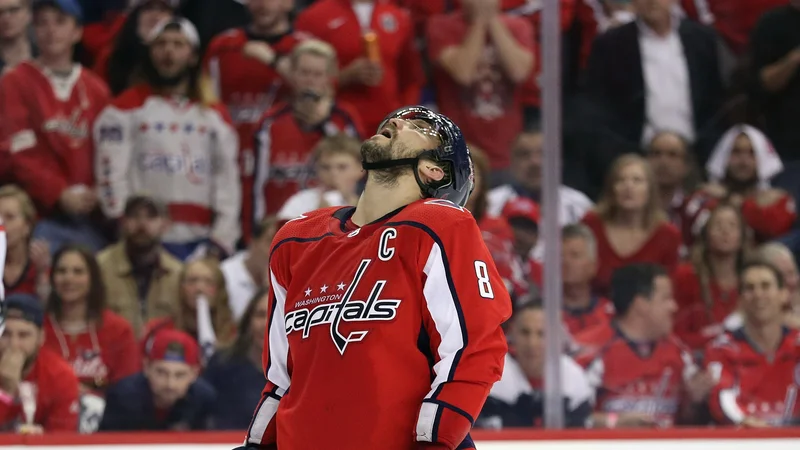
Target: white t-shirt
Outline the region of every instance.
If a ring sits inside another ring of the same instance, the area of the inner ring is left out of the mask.
[[[225,279],[229,300],[229,305],[234,319],[237,323],[243,315],[249,303],[258,290],[258,286],[247,269],[244,263],[248,255],[248,251],[240,251],[222,262],[220,267]]]
[[[345,206],[346,202],[343,196],[337,191],[328,191],[323,193],[318,188],[306,189],[299,192],[290,197],[284,204],[277,214],[278,220],[288,220],[296,218],[303,214],[320,208],[321,200],[324,199],[328,206]]]

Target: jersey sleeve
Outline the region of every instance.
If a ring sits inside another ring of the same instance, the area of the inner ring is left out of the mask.
[[[214,189],[213,208],[215,215],[214,223],[211,232],[211,239],[223,248],[230,254],[234,252],[236,242],[240,235],[241,187],[237,157],[239,149],[238,135],[227,117],[227,113],[222,109],[215,139]]]
[[[501,325],[510,316],[511,308],[510,298],[486,248],[481,239],[480,231],[472,216],[466,216],[446,228],[443,233],[438,234],[423,225],[417,225],[432,238],[423,244],[422,261],[425,279],[423,287],[424,304],[423,309],[424,324],[431,341],[435,376],[429,392],[423,400],[416,423],[416,440],[420,443],[428,443],[454,449],[465,440],[493,385],[501,377],[507,345]]]
[[[726,424],[740,424],[745,418],[745,414],[738,404],[738,388],[733,361],[728,350],[732,344],[727,335],[723,335],[709,345],[706,351],[706,367],[716,383],[712,389],[709,398],[709,409],[714,420],[719,423]]]
[[[69,185],[66,176],[58,164],[58,159],[54,157],[40,140],[37,130],[39,125],[35,124],[29,108],[30,100],[23,94],[33,88],[25,88],[17,82],[19,77],[17,73],[11,73],[0,78],[0,143],[8,149],[11,168],[10,172],[17,183],[27,192],[40,208],[51,209],[55,207],[61,195]]]
[[[46,432],[61,431],[75,432],[78,430],[79,414],[79,382],[69,366],[64,365],[65,369],[63,374],[54,380],[47,388],[52,390],[52,402],[42,424]]]
[[[133,132],[129,115],[125,112],[113,106],[109,106],[104,109],[95,122],[93,131],[95,147],[95,177],[98,183],[100,195],[99,196],[101,208],[107,217],[116,218],[121,216],[126,201],[131,192],[131,188],[128,176],[130,168],[133,150]]]
[[[286,290],[288,283],[288,269],[285,259],[285,252],[280,252],[273,248],[269,267],[270,280],[268,298],[268,318],[262,360],[266,382],[262,395],[247,433],[246,442],[264,449],[276,449],[277,431],[276,426],[276,415],[280,401],[290,387],[291,379],[289,363],[291,359],[288,340],[285,327],[285,312]],[[277,236],[274,242],[281,242]]]

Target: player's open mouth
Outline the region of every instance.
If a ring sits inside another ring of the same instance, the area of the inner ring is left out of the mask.
[[[389,127],[385,127],[379,134],[390,139],[392,138],[392,133]]]

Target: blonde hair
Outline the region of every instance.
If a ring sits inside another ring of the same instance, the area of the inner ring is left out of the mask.
[[[23,189],[16,185],[7,185],[0,188],[0,199],[5,198],[11,198],[16,199],[19,204],[23,216],[26,222],[31,226],[35,224],[37,213],[35,206],[31,198]]]
[[[321,157],[333,154],[344,154],[352,157],[360,162],[362,158],[360,149],[361,145],[360,141],[353,137],[343,133],[340,133],[335,135],[326,137],[320,140],[315,146],[313,150],[314,161],[318,161]]]
[[[648,199],[644,209],[645,218],[644,222],[645,228],[650,229],[667,220],[666,214],[661,207],[658,193],[658,189],[652,169],[644,158],[636,154],[625,154],[616,159],[607,175],[600,199],[597,204],[596,211],[603,221],[610,221],[619,212],[614,187],[623,169],[630,165],[637,164],[643,168],[648,186]]]
[[[328,60],[329,73],[334,74],[337,72],[338,66],[338,60],[336,50],[329,44],[323,41],[315,39],[308,39],[295,46],[290,56],[290,60],[293,68],[296,67],[298,61],[301,56],[307,54],[324,58]]]
[[[224,276],[220,268],[219,262],[211,258],[205,258],[189,262],[184,266],[179,279],[179,284],[181,287],[179,291],[179,307],[174,319],[176,329],[186,331],[184,317],[185,312],[183,307],[186,301],[182,287],[190,267],[197,264],[201,264],[212,270],[216,290],[216,294],[213,298],[209,298],[209,305],[211,312],[211,319],[216,336],[218,340],[218,345],[224,346],[228,344],[235,338],[236,330],[236,325],[232,317]]]

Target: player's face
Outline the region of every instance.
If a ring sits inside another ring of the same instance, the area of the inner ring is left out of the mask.
[[[732,180],[741,183],[754,182],[757,178],[757,164],[751,140],[747,135],[741,134],[736,139],[728,161],[727,174]]]
[[[151,44],[150,51],[153,64],[156,70],[161,77],[169,79],[170,78],[180,77],[186,74],[191,66],[197,62],[196,52],[189,40],[179,30],[166,30]]]
[[[308,92],[320,95],[326,94],[330,90],[331,84],[331,76],[329,60],[323,56],[311,54],[301,54],[296,60],[292,70],[293,74],[292,79],[296,93],[304,93]]]
[[[0,354],[10,350],[23,353],[29,363],[34,360],[42,344],[44,339],[42,330],[33,323],[19,318],[7,318],[5,328],[0,338]]]
[[[16,249],[21,245],[26,246],[31,233],[31,226],[24,217],[19,200],[13,197],[4,197],[0,199],[0,217],[6,229],[7,247]]]
[[[687,156],[687,150],[682,140],[676,135],[669,133],[664,133],[657,136],[652,142],[647,155],[648,161],[654,173],[656,183],[660,186],[667,186],[669,187],[680,186],[686,176],[688,171]]]
[[[632,211],[643,210],[647,204],[650,195],[645,167],[639,163],[632,163],[624,166],[619,170],[614,185],[614,193],[617,206],[622,210],[627,211]]]
[[[712,214],[707,225],[708,246],[711,252],[718,254],[723,254],[727,255],[734,254],[740,250],[742,245],[742,227],[738,213],[731,207],[722,207],[715,210]]]
[[[544,323],[545,325],[544,312],[540,309],[527,309],[518,313],[512,322],[510,332],[511,344],[515,352],[516,359],[527,375],[537,377],[541,376],[544,363],[545,347],[545,332]]]
[[[788,298],[788,293],[785,288],[778,287],[778,281],[774,273],[767,267],[754,266],[743,272],[741,281],[740,306],[747,320],[757,324],[765,324],[783,321],[783,309]]]
[[[53,271],[54,291],[64,304],[86,301],[90,289],[91,283],[91,278],[88,266],[82,255],[77,252],[72,251],[63,253],[59,259],[54,264]]]
[[[259,349],[263,349],[264,344],[267,319],[268,295],[264,295],[261,299],[259,299],[252,316],[250,320],[250,327],[252,342],[253,346]]]
[[[156,404],[163,405],[173,405],[185,396],[190,386],[197,378],[197,370],[185,363],[173,361],[153,361],[148,364],[145,371],[145,374],[149,382],[154,398]]]
[[[74,17],[68,15],[53,7],[42,7],[36,14],[34,18],[34,32],[38,48],[41,54],[49,56],[62,56],[72,51],[74,45],[78,43],[82,36],[82,28],[76,21]]]
[[[144,40],[148,39],[155,26],[165,20],[169,19],[174,14],[165,2],[157,0],[151,0],[142,9],[138,18],[137,27],[137,33],[140,39]]]
[[[673,324],[673,316],[677,310],[677,306],[673,294],[673,288],[670,278],[666,276],[660,276],[655,278],[654,283],[654,289],[650,299],[646,301],[647,307],[647,320],[649,327],[653,334],[653,338],[658,338],[666,336],[672,332]]]
[[[540,133],[527,133],[520,136],[516,142],[512,152],[513,163],[511,167],[512,174],[515,180],[523,186],[535,192],[540,190],[542,177],[541,173],[542,163],[543,135]]]
[[[142,207],[134,210],[130,216],[124,217],[122,224],[125,237],[128,244],[140,249],[147,249],[152,248],[161,242],[161,237],[166,228],[166,219],[154,213],[147,208]]]
[[[580,237],[564,239],[562,245],[562,271],[563,283],[566,285],[584,285],[590,283],[596,274],[597,266],[596,259],[592,254],[589,245],[586,240]]]
[[[31,20],[30,10],[25,4],[25,0],[0,0],[0,41],[16,39],[26,32]]]
[[[196,310],[197,300],[201,295],[205,295],[209,302],[215,298],[218,289],[214,272],[207,264],[202,261],[194,261],[187,266],[184,278],[182,284],[183,295],[185,306],[192,310]]]
[[[387,121],[385,126],[363,144],[361,149],[362,155],[369,162],[384,160],[404,158],[417,156],[420,152],[437,148],[440,141],[429,124],[422,120],[407,120],[394,118]]]
[[[293,0],[248,0],[246,3],[254,24],[258,29],[268,29],[273,27],[278,21],[283,19],[291,10],[293,6]]]

